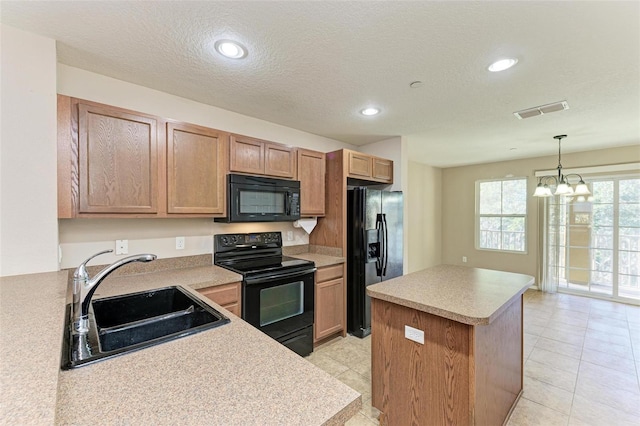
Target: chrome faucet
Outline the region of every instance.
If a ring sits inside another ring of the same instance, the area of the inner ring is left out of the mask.
[[[71,313],[73,324],[73,332],[76,334],[86,334],[89,328],[88,313],[91,299],[95,291],[102,281],[111,273],[120,267],[128,263],[135,262],[147,262],[155,260],[157,256],[153,254],[143,254],[130,256],[122,259],[106,267],[95,275],[93,278],[90,278],[86,269],[86,265],[89,261],[98,256],[103,254],[112,252],[114,250],[106,250],[93,255],[80,264],[75,270],[73,278],[73,287],[72,291],[73,297]]]

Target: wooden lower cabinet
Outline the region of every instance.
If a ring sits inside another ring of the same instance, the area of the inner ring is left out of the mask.
[[[237,316],[241,317],[241,283],[238,282],[198,289],[197,291],[204,296],[208,298]]]
[[[345,305],[344,264],[340,264],[319,268],[316,273],[315,294],[314,325],[314,344],[329,336],[339,333],[343,333],[345,329],[345,318],[346,318]]]

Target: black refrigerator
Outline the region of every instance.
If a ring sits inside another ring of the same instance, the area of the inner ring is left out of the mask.
[[[355,187],[347,191],[347,322],[348,332],[361,338],[371,334],[371,299],[366,293],[366,287],[402,275],[403,271],[403,196],[401,191],[385,191],[361,187]]]

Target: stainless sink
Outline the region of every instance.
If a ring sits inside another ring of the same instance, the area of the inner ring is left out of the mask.
[[[228,323],[229,319],[180,287],[174,286],[153,290],[100,299],[92,301],[89,313],[89,332],[85,334],[72,333],[70,307],[68,306],[62,362],[62,369],[75,368],[93,362],[189,335]]]

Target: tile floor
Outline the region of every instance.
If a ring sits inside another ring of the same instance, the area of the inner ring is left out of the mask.
[[[640,307],[566,294],[549,294],[531,290],[525,292],[524,315],[524,392],[509,421],[508,426],[543,425],[582,425],[605,426],[640,425]],[[315,350],[307,359],[362,394],[363,407],[359,414],[348,422],[348,426],[377,425],[378,410],[371,406],[371,386],[370,337],[363,339],[350,336],[334,340]]]

